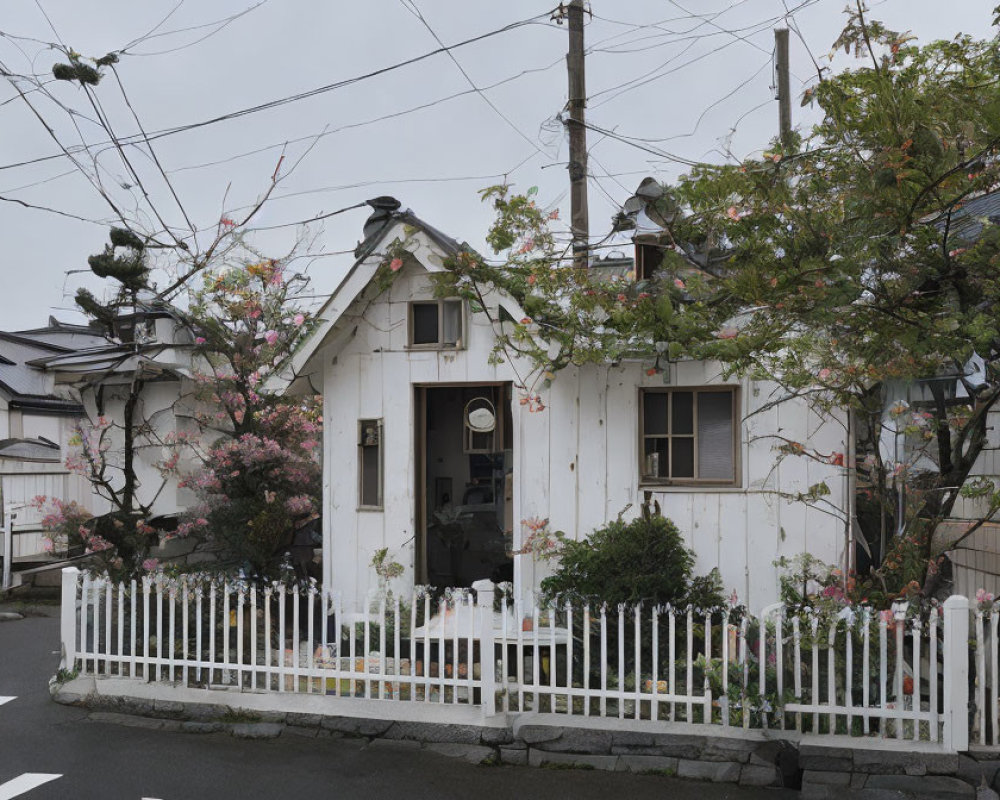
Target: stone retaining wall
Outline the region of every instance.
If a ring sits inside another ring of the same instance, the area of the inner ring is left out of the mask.
[[[1000,778],[1000,754],[950,754],[915,745],[909,750],[879,750],[871,740],[860,740],[857,747],[816,745],[785,738],[767,738],[762,731],[748,731],[746,737],[696,735],[562,725],[530,715],[515,716],[506,727],[377,719],[242,708],[237,705],[214,702],[182,702],[101,694],[93,678],[80,678],[61,685],[53,680],[50,691],[57,702],[90,708],[93,720],[195,733],[227,732],[240,738],[272,738],[280,735],[365,738],[378,747],[419,747],[479,764],[506,764],[542,767],[596,769],[669,775],[698,780],[758,787],[797,788],[807,800],[840,800],[845,797],[878,800],[976,798],[980,800],[1000,800],[994,789]]]

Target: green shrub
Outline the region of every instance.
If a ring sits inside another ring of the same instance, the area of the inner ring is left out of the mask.
[[[681,534],[671,521],[658,515],[644,515],[630,522],[617,520],[594,532],[584,541],[567,541],[556,573],[542,581],[541,590],[547,598],[566,597],[595,604],[603,602],[612,607],[618,604],[633,604],[641,601],[677,604],[687,597],[694,555],[685,547]]]

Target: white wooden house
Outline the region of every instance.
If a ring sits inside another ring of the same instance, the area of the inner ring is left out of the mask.
[[[324,581],[359,602],[376,579],[369,562],[383,546],[407,569],[400,582],[467,586],[480,577],[512,577],[517,591],[536,586],[548,565],[527,555],[507,556],[521,547],[525,519],[549,518],[551,528],[579,539],[623,513],[628,518],[638,515],[645,491],[650,491],[696,553],[696,572],[719,568],[726,586],[756,609],[777,599],[776,558],[807,552],[829,563],[843,563],[849,532],[842,516],[828,511],[847,507],[848,479],[843,468],[798,458],[779,459],[776,436],[809,442],[820,451],[846,452],[846,428],[837,418],[821,418],[802,401],[774,404],[776,387],[758,382],[723,381],[717,364],[689,361],[673,364],[664,374],[646,375],[647,363],[629,362],[564,369],[541,395],[545,409],[524,402],[520,376],[531,370],[527,364],[491,362],[495,333],[489,320],[460,301],[434,299],[431,278],[460,245],[387,198],[379,198],[356,253],[358,259],[318,314],[316,329],[290,361],[291,390],[321,392],[324,398]],[[375,276],[393,243],[402,244],[407,254],[388,288]],[[485,298],[495,318],[500,305],[516,320],[525,316],[511,299],[494,294]],[[822,481],[831,493],[814,508],[794,498]]]
[[[62,323],[50,317],[47,326],[15,332],[0,332],[0,495],[2,499],[4,528],[10,530],[11,542],[4,541],[5,532],[0,529],[0,559],[9,556],[14,570],[47,560],[44,532],[41,525],[43,513],[32,505],[33,498],[41,495],[75,501],[92,512],[100,513],[104,507],[102,499],[92,494],[90,485],[84,478],[69,471],[64,463],[73,429],[85,411],[79,400],[57,387],[52,376],[36,365],[36,360],[69,355],[106,342],[94,328]]]

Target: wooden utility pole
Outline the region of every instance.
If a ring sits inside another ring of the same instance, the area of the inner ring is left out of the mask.
[[[587,190],[587,180],[588,172],[585,116],[586,94],[584,56],[584,0],[570,0],[567,10],[569,39],[569,48],[567,56],[568,82],[568,99],[569,165],[571,208],[571,226],[575,267],[584,267],[588,266],[589,220]]]
[[[789,58],[789,30],[785,28],[774,29],[775,45],[775,68],[777,80],[777,97],[779,104],[779,133],[783,150],[790,150],[792,133]]]

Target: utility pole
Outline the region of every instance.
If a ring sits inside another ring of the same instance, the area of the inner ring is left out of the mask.
[[[792,132],[789,57],[789,30],[785,28],[774,29],[775,45],[775,67],[777,78],[777,98],[779,102],[779,132],[782,148],[786,151],[790,149]]]
[[[573,243],[574,265],[578,267],[588,266],[589,222],[587,191],[587,150],[585,116],[586,94],[584,56],[584,0],[569,0],[567,11],[569,39],[569,48],[567,56],[568,82],[568,100],[569,164],[571,211],[570,221]]]

